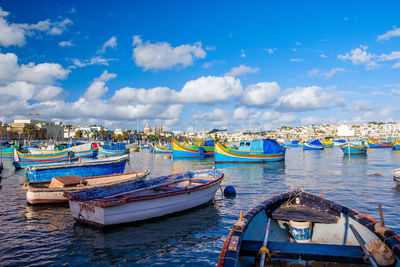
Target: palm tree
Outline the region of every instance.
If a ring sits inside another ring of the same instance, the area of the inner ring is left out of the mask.
[[[114,142],[115,139],[117,139],[117,135],[113,132],[111,134],[111,138]]]
[[[66,127],[68,131],[68,139],[70,139],[70,133],[73,126],[69,124],[67,125],[66,126]]]
[[[128,143],[130,143],[130,139],[132,132],[132,130],[127,130],[126,133],[128,136]]]
[[[102,127],[99,132],[102,137],[102,140],[105,141],[106,137],[105,139],[105,135],[107,131]]]
[[[23,132],[28,136],[28,140],[30,143],[30,138],[33,132],[35,131],[34,126],[30,125],[27,125],[23,130]]]
[[[79,139],[81,139],[83,135],[82,129],[81,131],[80,129],[75,132],[75,136]]]
[[[90,130],[86,130],[85,132],[87,137],[87,140],[89,140],[91,132]]]
[[[99,135],[99,132],[96,130],[95,129],[92,133],[92,136],[94,140],[98,140],[97,139]]]

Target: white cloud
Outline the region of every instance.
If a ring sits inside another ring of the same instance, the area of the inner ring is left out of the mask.
[[[341,72],[345,72],[345,70],[346,69],[337,67],[338,68],[333,68],[329,71],[328,72],[324,72],[319,69],[316,68],[311,70],[307,72],[307,76],[310,77],[321,76],[327,78],[327,79],[332,77],[337,73]]]
[[[105,70],[98,79],[96,77],[87,90],[84,95],[85,99],[90,100],[94,100],[98,99],[104,94],[108,91],[108,87],[106,86],[105,85],[107,81],[116,77],[116,74],[110,73],[109,74],[107,70]]]
[[[398,62],[392,66],[393,69],[398,68],[400,68],[400,62]]]
[[[243,89],[240,80],[230,76],[221,77],[211,76],[201,77],[195,80],[190,81],[186,83],[182,89],[178,94],[178,101],[182,103],[191,103],[208,104],[225,103],[229,101],[230,97],[240,95]]]
[[[253,68],[246,66],[242,64],[238,67],[236,67],[232,68],[229,72],[224,75],[229,76],[236,76],[245,74],[250,73],[257,73],[259,70],[259,68]]]
[[[394,25],[393,30],[388,31],[384,34],[378,36],[377,41],[389,40],[390,38],[395,37],[399,37],[400,35],[400,28],[396,28]]]
[[[66,60],[70,61],[74,64],[73,65],[69,67],[71,69],[81,67],[79,68],[84,67],[92,65],[101,65],[108,66],[110,61],[116,61],[116,59],[112,58],[104,58],[100,56],[96,56],[89,59],[82,60],[75,58],[67,58]]]
[[[238,97],[241,104],[248,106],[254,106],[265,107],[269,106],[274,103],[279,94],[280,94],[281,90],[280,86],[275,82],[261,82],[256,84],[252,84],[246,87],[242,94]]]
[[[97,53],[103,53],[101,54],[105,53],[105,52],[108,47],[113,48],[115,48],[117,45],[117,40],[115,36],[112,37],[103,44],[102,48],[97,51]]]
[[[245,58],[246,56],[245,52],[242,48],[241,53],[241,57],[240,55],[241,58]]]
[[[293,115],[279,112],[270,111],[266,111],[262,116],[262,120],[267,123],[270,124],[275,125],[279,125],[284,124],[291,123],[297,120],[297,117]]]
[[[293,89],[287,89],[281,97],[279,97],[276,106],[275,106],[277,110],[289,112],[292,111],[299,111],[297,112],[305,111],[321,109],[326,109],[335,107],[343,104],[344,102],[343,98],[335,92],[324,89],[318,86],[312,86],[310,87],[297,87]]]
[[[297,41],[296,42],[295,44],[298,46],[302,45],[302,43]]]
[[[307,72],[307,76],[310,77],[312,77],[320,75],[321,72],[322,71],[317,68],[316,68],[314,69],[313,69]]]
[[[48,19],[39,22],[35,24],[25,24],[9,23],[6,19],[10,12],[3,11],[0,6],[0,45],[7,47],[14,45],[21,46],[26,45],[26,36],[32,36],[40,32],[44,32],[50,35],[60,35],[67,30],[68,26],[73,24],[71,20],[67,18],[61,21],[52,22]]]
[[[301,58],[293,58],[289,60],[292,62],[303,62],[303,59]]]
[[[229,117],[230,111],[223,110],[219,108],[217,108],[210,112],[203,112],[193,115],[193,119],[199,120],[210,121],[226,121]]]
[[[328,57],[324,54],[320,54],[320,57],[322,58],[326,58]]]
[[[53,86],[46,86],[48,87],[44,87],[38,94],[33,97],[35,100],[42,101],[46,101],[51,100],[55,98],[60,95],[63,91],[63,89],[59,87]]]
[[[360,45],[360,48],[356,48],[351,50],[350,55],[348,52],[344,55],[338,55],[338,58],[344,61],[350,60],[353,64],[358,65],[365,65],[367,70],[373,69],[377,67],[379,65],[374,60],[378,57],[374,54],[368,53],[366,50],[369,48],[366,46]]]
[[[270,48],[267,50],[268,54],[273,54],[275,51],[275,49]]]
[[[335,74],[340,72],[344,72],[346,70],[343,68],[339,68],[340,67],[336,68],[332,68],[329,72],[324,73],[324,75],[326,78],[330,78],[335,75]]]
[[[214,66],[215,65],[221,65],[225,64],[225,61],[223,60],[211,60],[213,61],[205,62],[202,66],[202,68],[210,68]]]
[[[24,82],[20,81],[17,81],[9,83],[5,86],[0,88],[0,96],[1,94],[0,100],[1,98],[0,103],[6,104],[7,103],[12,103],[12,101],[21,100],[25,101],[30,99],[34,96],[35,90],[35,86],[31,84]]]
[[[139,89],[126,87],[116,91],[110,100],[114,103],[123,104],[129,103],[152,104],[157,104],[172,103],[176,100],[177,95],[176,91],[171,90],[166,87],[157,87],[149,89],[145,89],[141,88]]]
[[[71,47],[75,45],[71,42],[73,41],[61,41],[60,43],[59,41],[59,46],[64,47]]]
[[[202,48],[201,42],[198,42],[193,45],[189,45],[187,44],[176,47],[172,47],[169,43],[165,42],[150,43],[149,41],[143,43],[142,39],[138,36],[134,36],[133,47],[133,58],[137,66],[142,67],[147,70],[169,69],[177,65],[181,65],[183,67],[193,65],[194,60],[206,57],[206,52]]]
[[[400,59],[400,51],[394,51],[389,54],[381,54],[379,57],[379,61],[387,61]]]

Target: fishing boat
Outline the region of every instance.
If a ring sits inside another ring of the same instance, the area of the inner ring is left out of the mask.
[[[153,147],[150,145],[141,145],[141,147],[139,148],[143,149],[147,149],[151,150]]]
[[[66,162],[70,163],[70,162],[78,160],[78,158],[74,157],[74,153],[71,151],[64,151],[53,153],[42,153],[40,154],[24,153],[15,147],[14,152],[14,160],[13,165],[14,163],[15,168],[19,169],[20,168],[24,168],[33,165],[44,165],[58,163]]]
[[[98,153],[98,146],[96,143],[90,144],[92,143],[88,143],[86,144],[74,145],[67,148],[65,148],[66,144],[55,145],[54,147],[58,148],[56,147],[64,148],[61,150],[57,150],[59,149],[53,150],[49,149],[49,147],[45,148],[29,148],[29,152],[33,154],[52,153],[62,152],[65,151],[70,151],[74,152],[74,156],[80,158],[89,158],[96,157]]]
[[[399,139],[395,139],[392,143],[392,149],[395,150],[400,150],[400,141]]]
[[[319,139],[317,139],[309,143],[304,143],[303,148],[303,150],[323,150],[325,148],[324,143],[323,145]]]
[[[324,145],[325,148],[331,148],[335,145],[333,143],[330,139],[326,139],[320,142]]]
[[[13,159],[14,155],[14,146],[9,146],[11,147],[0,148],[1,152],[0,150],[0,155],[2,159]]]
[[[120,155],[129,154],[129,149],[126,149],[125,144],[123,143],[119,143],[115,144],[104,144],[103,146],[99,146],[98,149],[98,154],[102,156],[111,156]]]
[[[258,162],[260,163],[264,162],[281,161],[285,159],[285,148],[276,141],[271,139],[258,139],[254,140],[249,140],[241,141],[237,150],[226,145],[216,142],[215,147],[215,163],[222,163],[226,162],[233,163],[244,163],[249,162],[254,163]]]
[[[69,203],[72,215],[76,221],[100,227],[111,225],[145,220],[179,212],[199,206],[212,200],[223,179],[224,174],[217,169],[213,169],[194,171],[176,174],[120,185],[106,187],[98,189],[87,190],[68,194]]]
[[[360,141],[350,141],[340,146],[340,147],[345,155],[363,155],[367,153],[367,146],[363,140],[358,140]]]
[[[87,177],[84,178],[79,176],[68,176],[54,177],[51,181],[39,182],[30,182],[25,186],[26,194],[26,198],[28,203],[33,205],[38,204],[44,204],[68,202],[68,199],[64,196],[64,192],[73,192],[98,188],[132,182],[145,177],[151,172],[147,169],[146,171],[117,174],[99,176]]]
[[[371,148],[390,148],[391,146],[391,142],[389,141],[381,141],[370,138],[368,138],[368,147]]]
[[[250,210],[235,223],[226,240],[220,255],[217,266],[247,266],[254,265],[257,260],[263,267],[265,262],[273,266],[325,266],[336,266],[329,263],[362,264],[366,264],[365,260],[374,261],[381,265],[395,264],[396,258],[400,258],[400,236],[389,229],[381,226],[377,221],[357,211],[345,207],[328,200],[321,196],[317,196],[301,190],[296,190],[275,195]],[[370,254],[366,249],[383,254]]]
[[[333,139],[332,142],[334,145],[334,146],[338,146],[342,145],[346,143],[346,140],[342,139]]]
[[[199,157],[214,156],[214,140],[198,141],[198,144],[190,144],[186,142],[180,142],[173,137],[172,139],[172,143],[173,157],[176,158],[192,158]]]
[[[290,141],[289,141],[286,143],[287,147],[298,147],[299,145],[299,140],[292,140]]]
[[[123,173],[125,168],[126,163],[129,159],[129,155],[124,155],[120,156],[110,157],[105,158],[82,162],[75,162],[71,164],[64,163],[40,166],[29,166],[27,169],[27,178],[29,182],[50,181],[53,177],[66,176],[73,176],[88,177],[95,176],[116,174]]]
[[[400,183],[400,168],[396,169],[395,169],[391,171],[391,173],[395,181]]]
[[[154,153],[172,153],[172,147],[167,146],[163,146],[159,144],[155,144],[154,147]]]

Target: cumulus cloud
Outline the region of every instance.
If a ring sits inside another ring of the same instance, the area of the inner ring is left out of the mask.
[[[239,102],[244,105],[248,106],[252,106],[267,107],[274,103],[279,94],[280,94],[281,90],[280,86],[275,82],[261,82],[256,84],[252,84],[246,87],[246,88],[243,92],[239,97]]]
[[[166,87],[157,87],[149,89],[140,88],[140,89],[125,87],[118,90],[114,94],[111,99],[112,102],[121,104],[124,103],[133,103],[152,104],[156,104],[173,103],[177,96],[177,92]]]
[[[316,117],[310,116],[311,117],[307,117],[300,120],[301,125],[305,125],[306,126],[311,125],[328,124],[333,124],[337,122],[337,119],[333,117],[323,118]]]
[[[390,38],[395,37],[399,37],[400,35],[400,28],[396,28],[394,25],[393,30],[390,30],[383,34],[378,36],[377,39],[377,41],[389,40]]]
[[[52,86],[46,86],[38,92],[39,93],[32,98],[39,101],[46,101],[51,100],[55,98],[60,95],[63,91],[64,90],[60,87]]]
[[[368,48],[367,46],[360,45],[360,48],[356,48],[351,50],[350,53],[346,53],[345,55],[337,55],[339,56],[337,57],[343,61],[350,61],[354,64],[357,65],[365,65],[367,70],[373,69],[377,67],[378,65],[375,60],[376,60],[377,56],[375,54],[366,52]]]
[[[100,77],[94,79],[94,81],[92,82],[87,90],[84,95],[84,98],[88,100],[94,100],[98,99],[104,94],[108,91],[108,87],[105,85],[107,81],[116,77],[117,75],[112,73],[108,73],[107,69],[101,75]]]
[[[71,42],[73,41],[61,41],[60,43],[59,41],[59,46],[62,47],[71,47],[75,45]]]
[[[344,101],[342,97],[336,93],[320,87],[316,86],[309,87],[297,87],[293,89],[287,89],[285,93],[280,97],[279,97],[275,108],[280,111],[299,111],[297,112],[322,109],[326,109],[331,108],[342,105]]]
[[[14,45],[18,46],[22,46],[26,44],[26,36],[32,36],[38,33],[43,32],[49,35],[60,35],[67,30],[68,26],[73,24],[71,20],[67,18],[63,20],[53,22],[48,19],[39,22],[35,24],[25,24],[9,23],[6,19],[10,12],[4,11],[0,6],[0,45],[7,47]]]
[[[269,125],[280,126],[283,124],[286,124],[291,123],[297,120],[297,118],[295,115],[287,114],[279,112],[273,111],[266,111],[261,117],[263,121]]]
[[[246,66],[242,64],[243,65],[241,65],[237,67],[232,68],[229,72],[224,75],[229,76],[236,76],[245,74],[250,73],[257,73],[259,70],[259,68],[252,68],[248,66]]]
[[[339,68],[333,68],[329,71],[328,72],[324,72],[319,69],[313,69],[307,72],[307,76],[310,77],[319,76],[327,78],[327,79],[332,77],[337,73],[341,72],[345,72],[345,69],[343,68]]]
[[[115,36],[112,37],[103,44],[102,48],[97,51],[97,53],[103,53],[101,54],[105,53],[105,52],[108,47],[113,48],[115,48],[117,45],[117,40]]]
[[[142,67],[146,70],[150,70],[169,69],[175,66],[179,65],[183,67],[187,67],[193,64],[194,60],[206,57],[206,52],[203,50],[201,42],[198,42],[193,45],[184,44],[173,48],[168,42],[162,42],[150,43],[149,41],[143,42],[140,36],[133,36],[133,54],[132,58],[137,66]]]
[[[190,81],[186,83],[182,89],[178,94],[178,100],[182,103],[193,103],[206,104],[225,103],[229,101],[232,96],[236,96],[241,94],[243,90],[240,80],[230,76],[221,77],[211,76],[201,77],[195,80]]]
[[[346,70],[343,68],[339,68],[340,67],[336,68],[332,68],[329,72],[324,73],[324,75],[326,78],[330,78],[335,75],[335,74],[340,72],[344,72]]]
[[[381,54],[379,57],[379,61],[385,61],[400,60],[400,51],[393,51],[389,54]],[[392,68],[396,68],[400,67],[400,61],[396,63],[392,66]]]
[[[89,59],[86,59],[82,60],[75,58],[68,58],[65,60],[70,61],[74,64],[68,68],[72,69],[80,67],[78,68],[80,68],[92,65],[101,65],[108,66],[110,61],[116,61],[116,59],[110,58],[104,58],[100,56],[96,56]]]

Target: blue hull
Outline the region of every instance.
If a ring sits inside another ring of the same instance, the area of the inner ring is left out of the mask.
[[[30,166],[43,165],[52,165],[60,163],[68,163],[79,160],[77,159],[79,158],[66,158],[68,159],[50,160],[31,161],[21,161],[15,162],[14,160],[13,164],[16,169],[22,169]]]
[[[252,158],[244,157],[237,156],[233,157],[221,154],[222,153],[215,152],[215,161],[216,163],[220,162],[227,163],[235,163],[233,162],[239,163],[244,162],[242,163],[250,162],[248,163],[265,162],[271,162],[282,161],[286,158],[284,154],[276,154],[276,157],[266,158],[260,158],[256,157]],[[273,156],[273,154],[270,155]]]
[[[306,144],[304,145],[303,146],[303,150],[323,150],[324,148],[324,146],[320,147],[321,146],[311,146]]]
[[[81,151],[74,152],[75,156],[75,157],[84,158],[88,158],[97,157],[98,153],[98,149],[89,149],[91,150]]]
[[[347,147],[341,147],[342,150],[345,155],[357,155],[366,154],[367,152],[367,150],[359,149],[354,147],[350,147],[346,146]]]
[[[124,171],[127,159],[126,160],[114,161],[105,161],[100,163],[96,161],[92,162],[86,162],[74,164],[73,165],[63,164],[45,167],[30,167],[27,173],[29,181],[33,182],[46,181],[50,181],[53,177],[62,176],[67,176],[74,175],[82,177],[87,177],[104,175],[117,174],[125,172]]]
[[[395,145],[391,148],[394,150],[400,150],[400,145]]]

